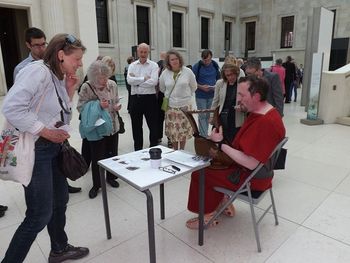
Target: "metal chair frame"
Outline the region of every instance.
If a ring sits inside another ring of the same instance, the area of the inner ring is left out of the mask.
[[[273,168],[275,165],[282,148],[288,140],[286,136],[275,148],[271,154],[268,161],[265,164],[261,163],[253,170],[249,176],[239,188],[238,190],[234,191],[226,188],[220,187],[214,187],[215,190],[224,194],[229,197],[228,201],[220,207],[215,214],[207,224],[204,225],[206,229],[236,198],[243,201],[249,203],[251,212],[252,220],[257,246],[258,252],[261,252],[260,236],[259,235],[258,226],[261,221],[270,210],[272,207],[275,220],[275,225],[279,225],[277,214],[272,188],[266,190],[261,192],[259,191],[252,191],[250,187],[250,182],[258,173],[263,167],[267,168],[267,173],[273,173]],[[254,209],[254,205],[257,205],[264,197],[269,190],[270,193],[271,203],[257,221]]]

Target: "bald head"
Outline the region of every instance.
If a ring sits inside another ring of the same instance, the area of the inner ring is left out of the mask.
[[[166,56],[167,53],[165,51],[161,51],[163,52],[160,52],[160,58],[161,60],[165,60]]]
[[[142,64],[146,62],[148,57],[149,52],[150,48],[149,50],[149,45],[146,44],[146,43],[142,43],[138,45],[137,52],[139,59]]]

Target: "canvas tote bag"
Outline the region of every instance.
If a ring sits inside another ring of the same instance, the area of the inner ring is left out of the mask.
[[[14,127],[5,119],[4,127],[1,132],[0,145],[0,179],[5,180],[13,181],[21,184],[27,187],[31,180],[35,157],[34,147],[35,145],[34,138],[32,134],[27,132],[20,132]],[[41,97],[36,109],[36,113],[38,113],[46,93],[46,90]]]

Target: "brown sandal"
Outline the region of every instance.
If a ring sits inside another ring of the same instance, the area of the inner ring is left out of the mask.
[[[199,218],[197,217],[190,219],[187,221],[186,222],[186,227],[190,229],[198,229],[199,225]],[[207,224],[213,216],[215,214],[204,215],[204,224]],[[219,223],[219,221],[218,220],[214,220],[208,227],[212,227],[218,225]]]

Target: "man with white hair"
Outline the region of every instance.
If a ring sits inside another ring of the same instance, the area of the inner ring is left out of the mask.
[[[150,148],[158,144],[159,128],[158,120],[159,118],[156,94],[156,86],[158,82],[158,73],[159,67],[156,63],[148,59],[150,48],[145,42],[138,45],[137,52],[139,59],[129,65],[127,77],[127,82],[131,85],[130,108],[130,113],[134,143],[134,147],[135,151],[143,148],[143,131],[142,127],[143,121],[143,116],[145,116],[149,131]]]

